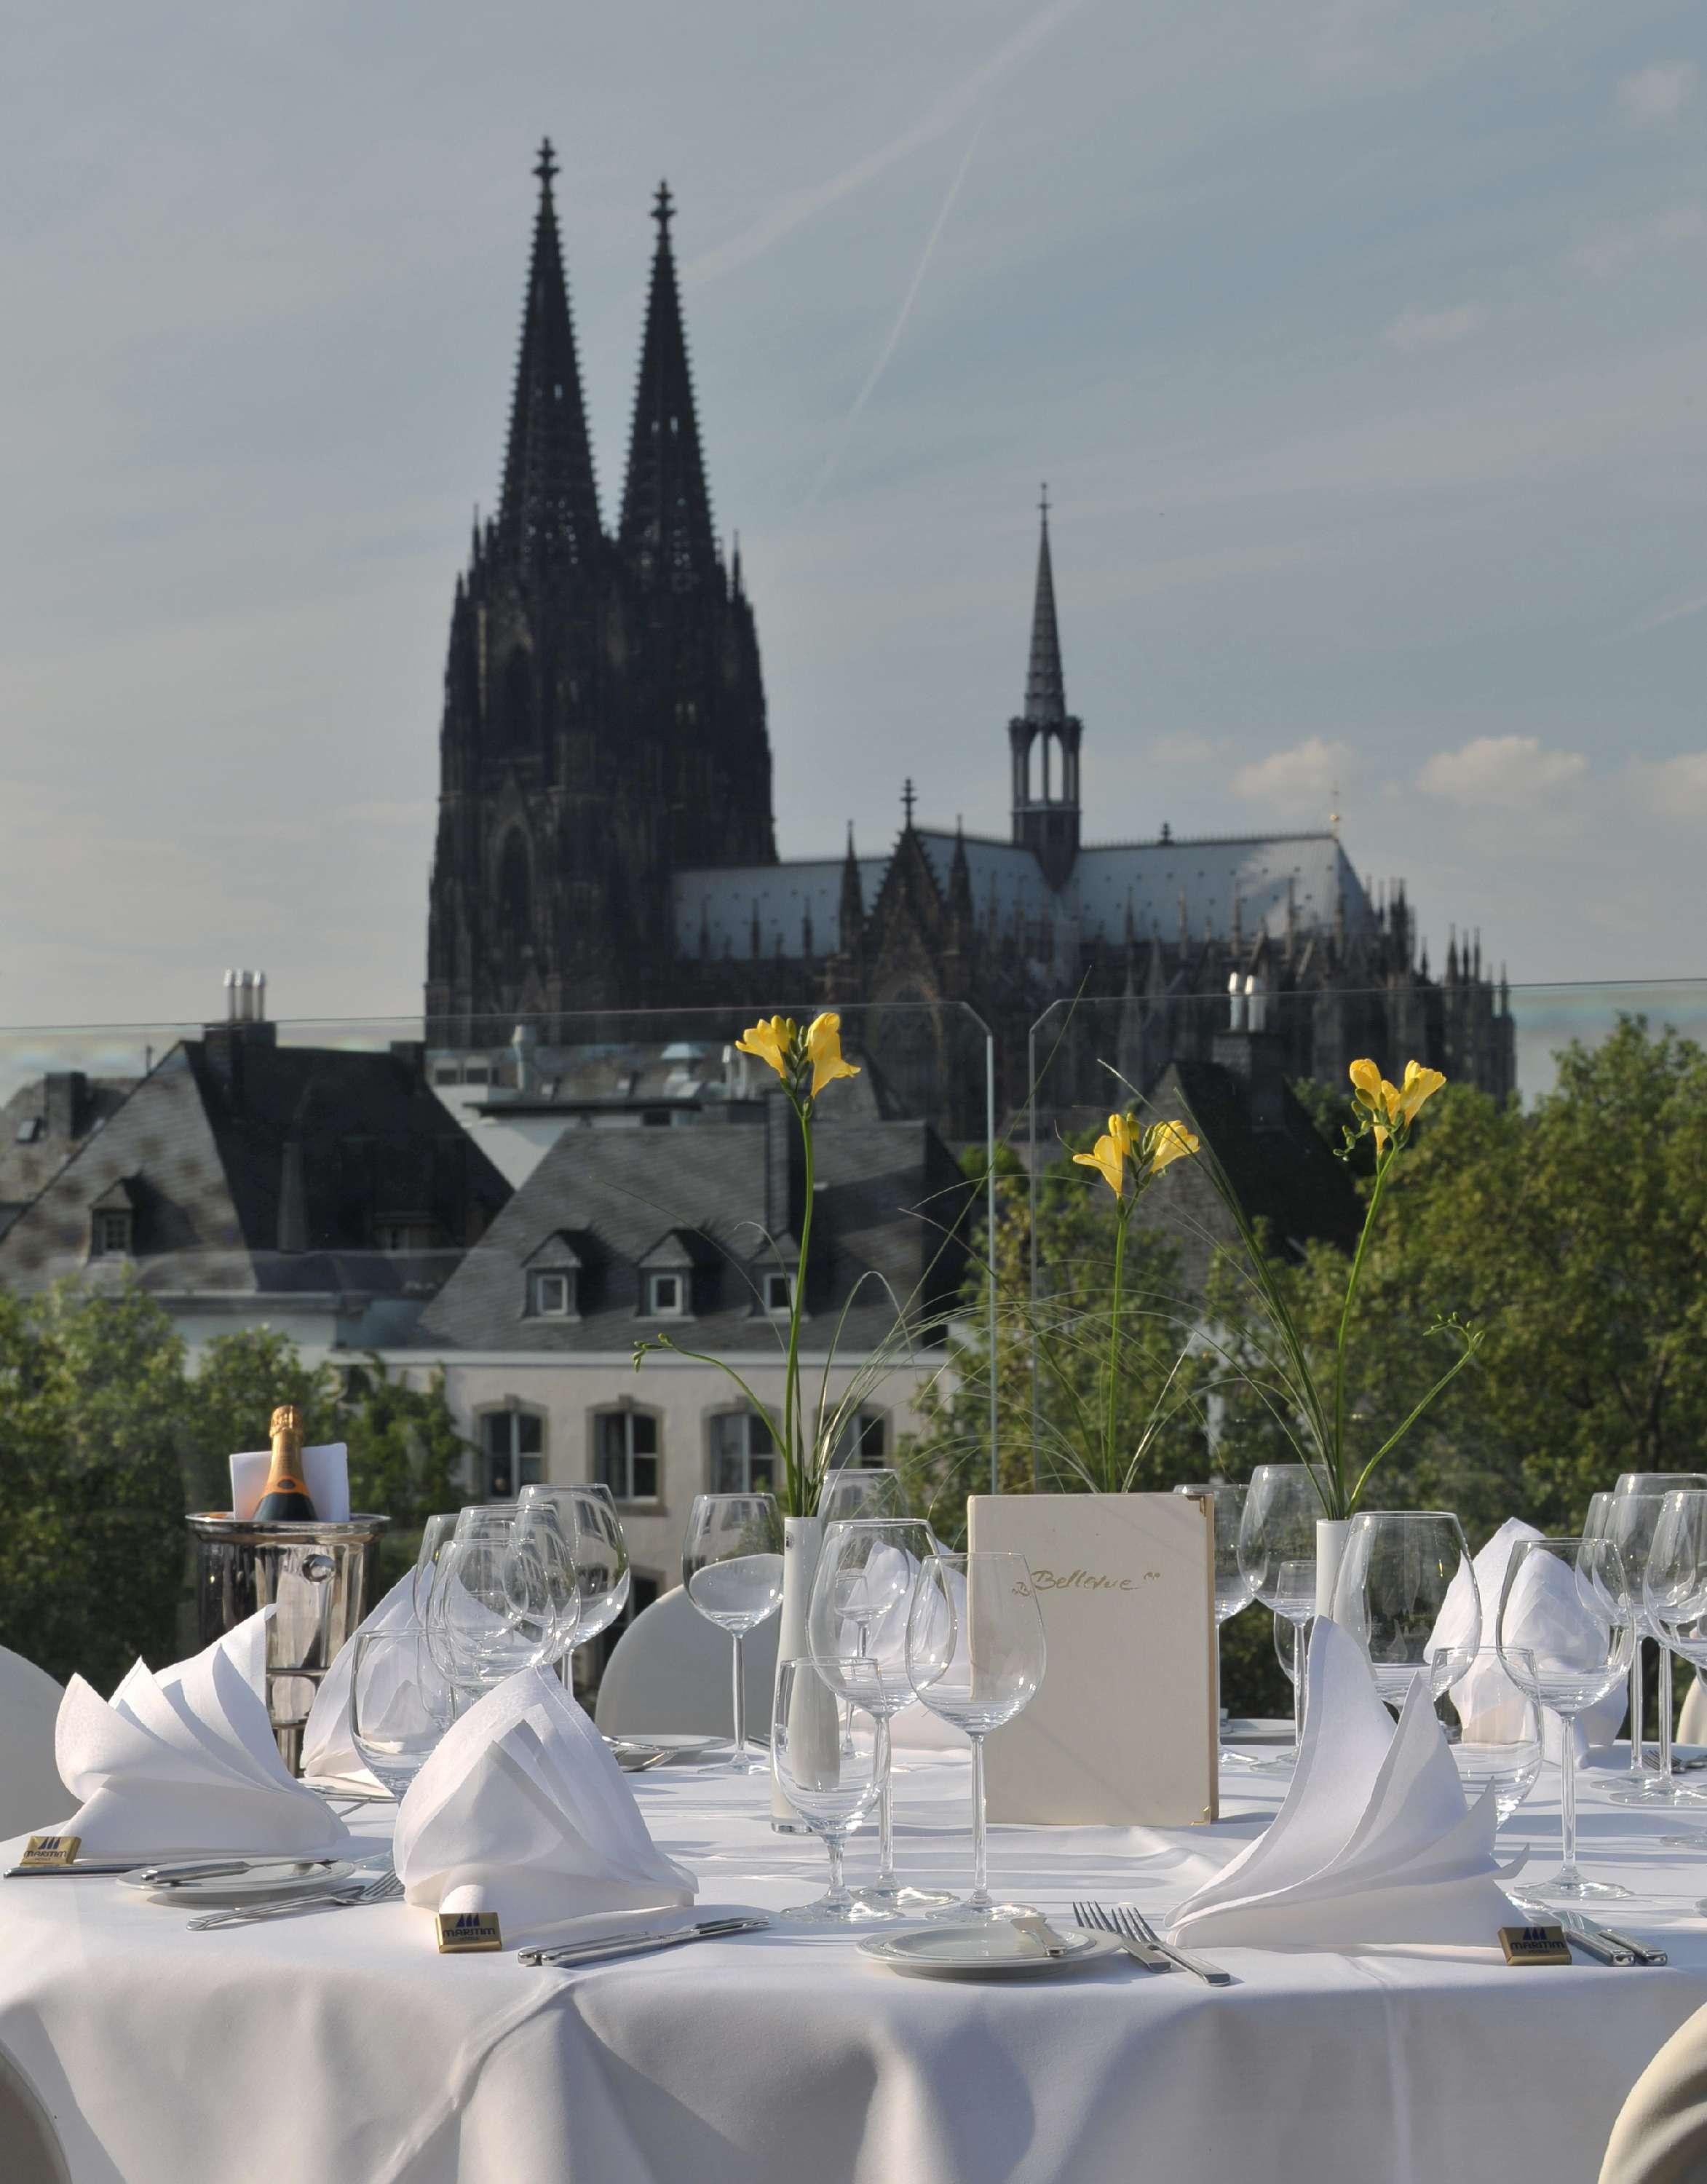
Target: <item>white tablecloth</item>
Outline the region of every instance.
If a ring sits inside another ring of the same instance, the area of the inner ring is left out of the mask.
[[[1615,1918],[1671,1951],[1667,1970],[1512,1969],[1486,1952],[1215,1951],[1242,1983],[1222,1992],[1124,1964],[1025,1984],[942,1984],[898,1977],[859,1958],[846,1934],[786,1929],[564,1976],[498,1957],[438,1958],[426,1914],[395,1903],[208,1934],[103,1879],[0,1882],[0,2033],[58,2120],[76,2184],[1510,2184],[1518,2176],[1590,2184],[1622,2097],[1654,2050],[1707,1997],[1706,1859],[1658,1845],[1678,1824],[1607,1804],[1604,1774],[1585,1784],[1582,1851],[1593,1868],[1641,1892]],[[1064,1915],[1074,1895],[1125,1897],[1165,1912],[1261,1826],[1279,1794],[1273,1778],[1228,1775],[1222,1823],[1198,1831],[993,1830],[995,1884]],[[673,1768],[633,1779],[660,1847],[700,1874],[703,1900],[781,1907],[823,1885],[822,1848],[770,1830],[765,1786]],[[899,1861],[912,1875],[964,1883],[968,1767],[962,1754],[913,1756],[897,1786]],[[1534,1877],[1557,1856],[1555,1784],[1547,1776],[1500,1841],[1534,1841]]]

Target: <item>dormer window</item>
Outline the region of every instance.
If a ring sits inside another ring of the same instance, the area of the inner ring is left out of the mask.
[[[126,1258],[132,1254],[133,1216],[130,1208],[97,1208],[92,1216],[91,1256],[96,1258]]]
[[[764,1310],[773,1317],[787,1318],[792,1307],[793,1278],[785,1271],[770,1271],[762,1274],[761,1282]]]
[[[687,1280],[685,1274],[675,1272],[653,1272],[645,1277],[646,1312],[648,1316],[656,1318],[686,1317],[687,1312]]]
[[[530,1277],[529,1316],[542,1318],[569,1318],[576,1315],[576,1279],[574,1269],[544,1269],[533,1272]]]

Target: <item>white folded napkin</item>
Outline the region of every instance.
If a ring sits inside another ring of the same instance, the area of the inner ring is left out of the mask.
[[[1575,1602],[1566,1573],[1554,1557],[1548,1557],[1537,1567],[1533,1557],[1525,1558],[1531,1571],[1515,1604],[1521,1611],[1514,1624],[1508,1618],[1508,1636],[1517,1645],[1544,1646],[1556,1630],[1560,1612]],[[1534,1526],[1514,1518],[1504,1522],[1473,1560],[1481,1605],[1481,1648],[1494,1648],[1506,1574],[1515,1546],[1543,1536]],[[1471,1724],[1495,1717],[1513,1703],[1514,1689],[1497,1659],[1482,1658],[1454,1687],[1450,1697],[1468,1736],[1495,1733],[1488,1730],[1473,1730]],[[1574,1719],[1577,1758],[1615,1742],[1626,1710],[1623,1686]],[[1447,1592],[1427,1651],[1469,1643],[1471,1609],[1470,1589],[1461,1568]],[[1551,1713],[1543,1713],[1543,1752],[1556,1764],[1560,1752],[1560,1719]]]
[[[352,1776],[380,1787],[355,1751],[350,1728],[351,1685],[355,1639],[363,1634],[409,1624],[415,1619],[413,1568],[391,1588],[339,1652],[320,1684],[305,1724],[303,1747],[303,1774],[309,1777]]]
[[[309,1446],[303,1449],[303,1483],[314,1507],[318,1520],[324,1523],[348,1523],[351,1515],[346,1443]],[[229,1458],[233,1514],[241,1521],[252,1518],[264,1490],[271,1461],[270,1451],[234,1453]]]
[[[599,1912],[687,1904],[698,1894],[697,1877],[663,1856],[653,1844],[627,1781],[588,1716],[552,1674],[537,1669],[521,1671],[485,1696],[450,1730],[406,1793],[399,1811],[393,1842],[394,1866],[409,1903],[441,1912],[498,1912],[506,1939],[540,1935],[562,1922]]]
[[[156,1674],[138,1660],[108,1702],[75,1674],[64,1692],[56,1724],[56,1760],[61,1779],[82,1804],[62,1830],[80,1837],[84,1858],[213,1852],[320,1855],[349,1842],[348,1830],[321,1798],[293,1780],[279,1753],[264,1697],[268,1607],[252,1616],[203,1652]]]
[[[1359,1647],[1341,1627],[1322,1618],[1315,1624],[1309,1650],[1305,1732],[1288,1793],[1271,1827],[1179,1908],[1172,1928],[1176,1941],[1257,1945],[1297,1942],[1329,1947],[1422,1942],[1491,1944],[1512,1909],[1498,1883],[1493,1847],[1497,1814],[1491,1790],[1470,1808],[1424,1680],[1413,1683],[1395,1730]]]

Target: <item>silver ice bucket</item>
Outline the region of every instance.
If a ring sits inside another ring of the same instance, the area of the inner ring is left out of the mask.
[[[269,1710],[281,1755],[293,1773],[300,1774],[303,1728],[322,1678],[367,1612],[374,1592],[379,1537],[392,1520],[384,1515],[356,1514],[345,1523],[242,1521],[227,1513],[203,1513],[187,1517],[197,1551],[197,1610],[200,1643],[205,1646],[266,1605],[277,1610],[268,1626],[267,1677]]]

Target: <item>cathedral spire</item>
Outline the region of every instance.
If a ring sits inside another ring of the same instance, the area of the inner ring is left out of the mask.
[[[658,229],[619,537],[620,546],[646,581],[679,592],[708,581],[716,569],[716,556],[670,232],[674,205],[667,184],[660,183],[653,209]]]
[[[1046,486],[1040,497],[1040,535],[1024,716],[1026,722],[1041,725],[1058,725],[1066,720],[1064,675],[1055,604],[1048,517],[1048,505]]]
[[[500,505],[499,532],[503,542],[521,561],[586,566],[597,553],[600,535],[597,492],[552,187],[557,169],[549,139],[546,139],[534,170],[540,189]]]

